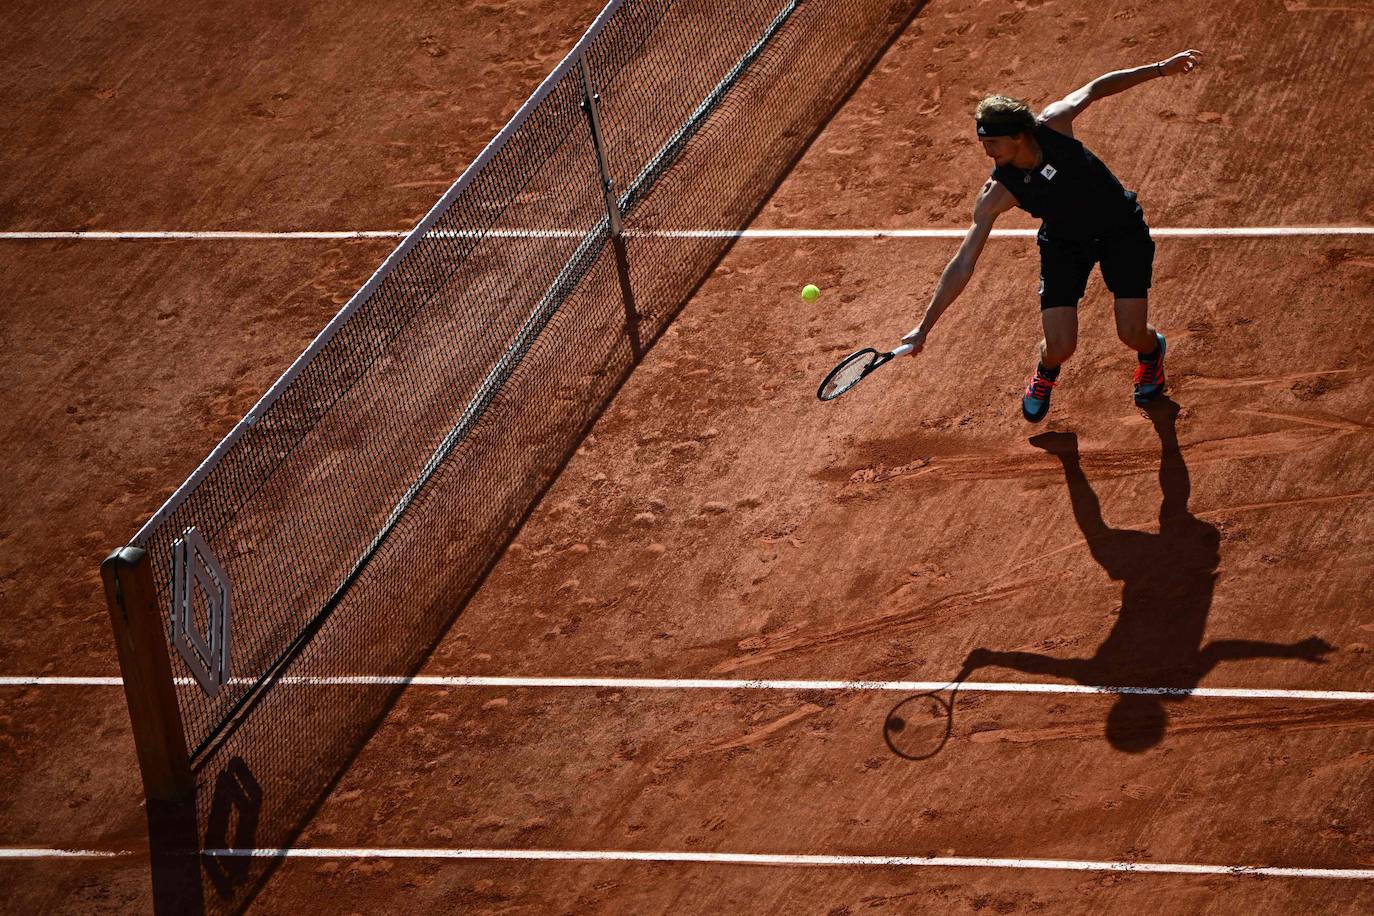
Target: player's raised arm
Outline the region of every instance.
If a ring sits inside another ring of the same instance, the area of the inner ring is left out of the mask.
[[[1165,60],[1134,68],[1115,71],[1102,75],[1071,93],[1066,97],[1047,106],[1040,115],[1040,120],[1059,132],[1072,136],[1072,121],[1095,101],[1121,92],[1150,80],[1166,76],[1189,73],[1201,63],[1201,52],[1190,48]]]
[[[1016,199],[1000,182],[988,180],[980,192],[975,205],[974,220],[956,254],[944,269],[921,323],[902,339],[913,346],[912,356],[922,351],[927,336],[940,316],[962,292],[971,276],[995,221],[998,216],[1016,206]]]

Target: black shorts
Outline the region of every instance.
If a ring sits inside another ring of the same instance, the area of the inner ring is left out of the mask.
[[[1083,296],[1093,265],[1100,263],[1105,284],[1116,298],[1145,298],[1151,285],[1155,245],[1145,223],[1089,240],[1068,240],[1048,238],[1042,229],[1037,238],[1041,259],[1040,293],[1041,309],[1057,307],[1075,307]]]

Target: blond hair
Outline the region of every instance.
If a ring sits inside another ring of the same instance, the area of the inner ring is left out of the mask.
[[[1019,127],[1024,131],[1032,131],[1036,124],[1035,117],[1031,109],[1024,101],[1004,95],[990,95],[980,102],[975,111],[976,120],[993,124]]]

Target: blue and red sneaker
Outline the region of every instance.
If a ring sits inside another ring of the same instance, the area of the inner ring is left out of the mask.
[[[1058,377],[1058,370],[1053,370],[1052,375],[1041,365],[1037,365],[1036,370],[1027,386],[1023,395],[1022,404],[1023,415],[1028,422],[1038,422],[1043,420],[1049,409],[1051,393]]]
[[[1134,400],[1137,406],[1145,406],[1157,398],[1164,392],[1165,386],[1164,360],[1166,349],[1166,341],[1165,336],[1156,331],[1158,346],[1156,354],[1151,358],[1140,357],[1133,376],[1134,392]]]

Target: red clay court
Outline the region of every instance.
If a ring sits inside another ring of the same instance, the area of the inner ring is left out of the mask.
[[[1374,186],[1361,142],[1374,57],[1374,4],[1361,0],[1220,4],[951,0],[521,2],[195,8],[147,0],[121,5],[19,3],[0,42],[10,133],[0,152],[0,276],[5,280],[0,444],[0,886],[4,912],[966,913],[1365,913],[1374,911],[1374,462]],[[816,401],[816,384],[850,350],[894,345],[914,324],[967,225],[988,164],[970,128],[973,105],[994,90],[1043,106],[1100,74],[1194,48],[1207,55],[1199,71],[1096,103],[1075,131],[1139,196],[1157,243],[1151,317],[1169,337],[1169,399],[1143,411],[1130,402],[1131,355],[1114,339],[1110,295],[1095,272],[1048,423],[1029,427],[1016,408],[1038,338],[1036,222],[1019,211],[1001,219],[972,282],[915,360],[897,361],[833,404]],[[160,687],[184,738],[190,796],[146,802],[100,563],[125,542],[144,548],[152,629],[172,673]],[[214,586],[232,582],[231,662],[176,630],[217,627]],[[202,578],[182,596],[177,555]]]

